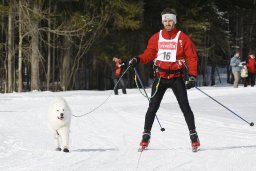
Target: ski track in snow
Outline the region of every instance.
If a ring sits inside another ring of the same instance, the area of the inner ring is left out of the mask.
[[[54,92],[40,92],[0,94],[1,107],[0,112],[0,170],[9,171],[25,171],[44,170],[51,171],[60,170],[113,171],[127,170],[150,171],[226,171],[256,171],[255,161],[256,155],[256,134],[255,127],[251,127],[221,106],[194,88],[188,91],[191,107],[195,115],[197,129],[201,143],[200,151],[196,153],[191,152],[190,142],[187,127],[183,116],[172,92],[168,89],[157,114],[162,126],[167,130],[162,133],[156,119],[154,123],[151,141],[148,149],[141,153],[137,151],[143,130],[145,114],[148,106],[148,101],[135,89],[127,89],[128,95],[121,94],[117,96],[113,95],[107,102],[94,112],[82,117],[72,117],[70,140],[70,153],[54,151],[53,138],[48,130],[47,125],[46,115],[50,101],[55,96],[63,96],[69,104],[74,115],[82,115],[92,110],[100,104],[107,98],[111,91],[84,91]],[[242,88],[234,89],[230,87],[203,87],[201,89],[249,121],[256,121],[255,108],[256,88]],[[146,89],[150,95],[150,89]]]

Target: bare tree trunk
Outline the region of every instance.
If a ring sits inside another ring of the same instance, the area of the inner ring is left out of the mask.
[[[63,52],[64,53],[63,56],[62,66],[60,76],[61,74],[61,86],[63,91],[66,91],[69,87],[71,78],[70,80],[70,65],[71,67],[70,62],[71,62],[70,57],[71,42],[70,41],[67,37],[65,37],[64,44],[64,48],[65,48]]]
[[[216,65],[212,65],[211,70],[210,78],[211,80],[211,86],[214,86],[216,84],[215,81],[215,75],[216,69]]]
[[[251,13],[252,17],[251,23],[252,21],[252,23],[249,27],[249,51],[251,52],[253,48],[253,40],[252,42],[253,38],[253,35],[254,25],[256,25],[256,21],[254,20],[256,20],[256,16],[255,12],[253,12]],[[254,0],[254,5],[256,2],[256,0]]]
[[[208,56],[208,52],[205,53],[206,56],[201,57],[201,67],[202,81],[202,86],[207,86],[207,70]]]
[[[15,69],[13,66],[14,62],[13,63],[14,55],[14,44],[13,37],[14,33],[13,24],[13,17],[12,10],[11,8],[8,17],[8,61],[7,68],[8,72],[7,75],[8,79],[7,90],[8,93],[13,92],[14,88],[13,77],[14,79],[13,71],[14,73]]]
[[[23,38],[22,37],[22,33],[21,33],[22,31],[21,26],[22,22],[21,24],[22,19],[21,16],[22,18],[21,13],[21,0],[19,0],[19,38],[18,53],[18,92],[21,92],[23,88],[22,79],[23,81],[22,76],[22,42]]]
[[[4,15],[1,15],[1,35],[0,39],[1,43],[5,44],[4,43],[5,39],[4,40],[5,35],[4,37],[6,24],[4,21]],[[4,89],[6,84],[6,79],[5,74],[7,73],[3,72],[0,76],[1,76],[0,79],[1,86],[2,88],[0,89],[1,93],[2,91],[6,91],[6,89]],[[4,64],[2,69],[5,69],[5,64],[4,60],[2,61],[0,61]],[[1,54],[2,53],[3,53],[2,51],[4,51],[4,48],[2,48]],[[3,57],[4,59],[4,56]]]
[[[57,35],[55,34],[52,35],[52,41],[53,39],[52,43],[54,48],[52,50],[52,66],[51,64],[52,73],[51,71],[52,75],[51,73],[52,82],[54,85],[54,91],[58,90],[59,80],[59,78],[57,81],[55,77],[56,73],[55,74],[56,68],[56,59],[58,55],[58,49],[54,47],[58,46],[57,45]],[[56,3],[53,7],[53,13],[56,13],[57,7]],[[52,22],[52,26],[55,27],[56,23],[56,19],[53,19]]]
[[[52,55],[52,59],[53,57],[52,62],[52,72],[51,76],[53,84],[55,85],[55,80],[58,84],[59,80],[57,82],[55,79],[55,65],[57,53],[56,54],[57,49],[55,49],[57,48],[53,48]],[[56,38],[56,36],[54,33],[53,38],[53,46],[55,47],[56,45],[56,40],[55,42]],[[57,86],[56,87],[57,89]]]
[[[144,85],[148,86],[149,74],[148,75],[149,71],[148,71],[149,69],[148,65],[139,65],[139,69],[141,73],[142,78],[141,76],[141,78]],[[143,51],[145,48],[145,38],[144,34],[139,34],[138,37],[139,47],[139,51]],[[142,22],[142,26],[144,23],[144,15],[142,12],[140,16],[140,21]],[[144,3],[142,2],[144,1],[140,0],[140,3]]]
[[[39,90],[39,59],[40,55],[39,50],[39,34],[38,25],[38,21],[34,20],[30,20],[32,21],[31,26],[32,24],[31,44],[32,51],[31,60],[31,90]],[[36,15],[38,13],[38,9],[37,4],[34,4],[33,10]]]
[[[50,47],[51,41],[51,34],[49,30],[47,37],[48,35],[48,52],[47,67],[47,74],[46,83],[47,81],[46,89],[49,90],[50,84],[50,80],[51,64],[51,45]],[[51,0],[49,0],[49,15],[50,17],[51,9]],[[48,21],[48,26],[50,30],[51,24],[51,20],[49,16]]]
[[[243,47],[244,43],[244,20],[243,13],[244,15],[244,10],[240,9],[242,10],[242,15],[240,17],[240,24],[241,22],[240,26],[240,30],[241,28],[240,33],[240,48],[241,50],[240,51],[241,59],[244,60],[244,57],[246,59],[244,55],[244,45]]]
[[[47,67],[47,79],[46,77],[47,81],[47,85],[45,86],[47,86],[46,89],[49,90],[50,84],[50,79],[51,65],[51,49],[50,45],[48,44],[48,52]],[[51,43],[50,42],[51,38],[50,33],[49,31],[48,36],[48,43]]]

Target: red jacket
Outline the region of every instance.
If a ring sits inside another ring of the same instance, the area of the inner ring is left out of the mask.
[[[255,74],[256,72],[256,65],[255,58],[248,57],[246,67],[247,65],[248,71],[249,72]]]
[[[161,62],[161,69],[168,70],[178,70],[182,68],[186,67],[183,62],[179,61],[180,60],[185,59],[188,69],[189,76],[190,75],[197,76],[197,69],[198,57],[196,52],[196,48],[194,44],[191,40],[185,33],[181,32],[179,36],[178,43],[176,59],[178,61],[174,62]],[[158,47],[159,32],[157,32],[149,39],[147,47],[143,54],[137,55],[140,59],[140,63],[145,64],[153,60],[157,57]],[[174,39],[179,30],[175,27],[172,31],[168,32],[164,29],[162,31],[162,37],[165,39]],[[166,73],[160,72],[160,77],[165,78],[172,78],[177,76],[173,74],[166,75]]]

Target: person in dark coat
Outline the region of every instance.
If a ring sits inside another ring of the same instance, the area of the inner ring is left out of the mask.
[[[116,57],[113,58],[112,67],[112,78],[114,82],[115,87],[114,91],[115,95],[118,95],[118,89],[119,84],[120,82],[120,84],[122,88],[122,92],[123,94],[127,94],[126,90],[126,86],[124,81],[123,78],[119,77],[123,74],[122,73],[123,68],[125,65],[124,61],[122,64],[121,59],[120,59]],[[117,84],[117,81],[118,83],[118,85],[115,84]],[[118,81],[119,80],[119,82]]]

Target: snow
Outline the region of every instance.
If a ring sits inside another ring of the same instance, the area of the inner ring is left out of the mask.
[[[195,115],[197,129],[201,143],[201,150],[195,154],[191,150],[187,127],[172,91],[168,90],[165,95],[157,115],[162,125],[167,130],[162,133],[156,119],[153,128],[149,149],[141,153],[137,151],[140,142],[144,124],[144,118],[148,104],[147,99],[139,93],[138,89],[127,89],[127,95],[122,95],[120,89],[118,96],[113,95],[112,91],[78,91],[56,92],[34,92],[22,93],[0,94],[0,170],[9,171],[23,171],[42,170],[53,171],[60,170],[68,171],[72,170],[79,171],[131,171],[137,170],[144,171],[187,171],[243,171],[256,171],[255,161],[256,155],[256,132],[255,127],[251,127],[245,122],[193,87],[188,93],[191,107]],[[106,102],[96,110],[82,117],[72,117],[70,140],[70,153],[54,151],[53,139],[47,127],[47,110],[51,99],[56,96],[63,96],[67,101],[74,115],[83,115],[98,107],[106,98],[110,97]],[[249,122],[256,121],[255,109],[256,87],[240,87],[236,89],[231,86],[199,88],[245,119]],[[147,89],[148,94],[151,89]]]

